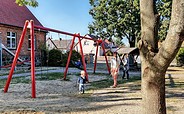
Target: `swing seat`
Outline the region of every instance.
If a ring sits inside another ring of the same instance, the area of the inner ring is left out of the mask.
[[[76,63],[78,62],[72,61],[71,61],[73,65],[77,68],[81,70],[84,70],[83,65],[81,64]]]

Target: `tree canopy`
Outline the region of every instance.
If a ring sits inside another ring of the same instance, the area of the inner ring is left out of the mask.
[[[140,39],[140,32],[141,28],[140,21],[140,11],[139,0],[90,0],[90,3],[92,7],[89,12],[92,17],[93,17],[94,21],[88,26],[90,35],[91,34],[95,34],[103,38],[107,38],[111,40],[114,37],[121,39],[125,38],[125,36],[128,40],[131,47],[134,47],[136,42],[137,42],[137,38]],[[161,16],[159,28],[160,28],[159,34],[158,38],[163,39],[164,39],[168,29],[169,22],[171,11],[171,0],[156,0],[156,7],[158,7],[158,11]]]
[[[37,0],[16,0],[15,3],[16,3],[20,6],[26,5],[34,7],[37,7],[38,5],[38,4]]]
[[[158,12],[160,16],[160,21],[158,35],[158,39],[162,41],[163,40],[165,40],[169,27],[170,20],[171,16],[172,0],[157,0],[156,4]]]

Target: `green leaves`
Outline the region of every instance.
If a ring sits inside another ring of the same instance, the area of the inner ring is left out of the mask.
[[[38,6],[38,2],[35,0],[17,0],[14,2],[20,6],[27,5],[34,7],[37,7]]]
[[[93,23],[89,24],[89,29],[90,34],[96,34],[102,37],[102,38],[106,38],[110,39],[115,37],[121,39],[125,37],[128,39],[131,44],[135,42],[131,42],[131,41],[135,41],[135,38],[138,39],[140,38],[140,32],[141,28],[140,21],[140,11],[139,0],[90,0],[90,3],[92,7],[90,11],[90,15],[92,16],[94,20]],[[160,22],[158,35],[159,39],[164,40],[166,36],[168,30],[171,13],[172,0],[156,0],[156,7],[158,12],[160,16]],[[133,39],[133,40],[130,39],[134,38]]]
[[[135,23],[140,23],[140,16],[138,12],[139,12],[139,0],[90,0],[90,5],[91,3],[92,8],[90,11],[90,13],[92,16],[95,22],[89,25],[90,30],[90,34],[96,34],[100,36],[102,36],[102,38],[106,38],[111,39],[115,37],[121,39],[125,36],[129,39],[130,38],[131,38],[130,34],[132,31],[132,29],[134,29],[133,31],[139,31],[140,33],[140,24],[139,26],[135,26]],[[98,27],[93,29],[95,31],[92,31],[93,26],[94,27]],[[139,32],[135,32],[136,35]]]
[[[170,19],[171,15],[172,4],[172,0],[157,0],[157,5],[156,3],[158,11],[158,12],[160,15],[160,26],[158,34],[158,36],[161,41],[165,39],[169,28]]]

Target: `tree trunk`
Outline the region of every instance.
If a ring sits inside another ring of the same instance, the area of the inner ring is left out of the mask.
[[[142,89],[142,94],[143,110],[143,114],[166,114],[165,94],[165,74],[164,70],[163,73],[158,71],[155,71],[151,68],[147,67],[143,70],[142,81],[142,85],[141,83]]]
[[[154,50],[156,50],[157,46],[156,48],[157,39],[156,41],[157,31],[156,32],[157,24],[157,17],[159,17],[154,14],[154,0],[140,0],[141,20],[141,39],[138,44],[139,50],[140,48],[140,52],[142,67],[141,65],[142,84],[141,86],[142,90],[142,101],[143,101],[142,105],[143,107],[142,114],[166,114],[165,93],[165,74],[167,69],[169,65],[176,55],[184,39],[184,0],[173,0],[172,7],[172,14],[168,33],[166,39],[163,43],[158,52]]]
[[[130,47],[135,47],[135,40],[136,42],[135,38],[136,40],[135,34],[132,34],[130,37],[132,38],[129,38],[129,41]]]
[[[130,41],[129,40],[130,47],[135,47],[135,42],[133,41],[134,42]]]

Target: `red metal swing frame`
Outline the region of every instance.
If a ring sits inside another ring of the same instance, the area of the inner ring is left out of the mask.
[[[104,44],[102,41],[102,40],[93,39],[85,36],[80,36],[80,34],[74,34],[53,29],[44,27],[42,27],[34,25],[34,24],[33,20],[29,21],[27,20],[24,25],[24,26],[19,42],[15,55],[14,59],[13,60],[12,66],[9,73],[4,89],[4,93],[6,93],[8,90],[12,77],[15,67],[16,66],[18,57],[21,50],[21,49],[24,39],[27,29],[28,28],[30,28],[31,42],[31,72],[32,90],[32,98],[36,98],[36,93],[35,76],[35,61],[34,44],[34,29],[43,30],[54,32],[71,36],[73,36],[72,43],[70,47],[70,50],[66,66],[64,74],[64,79],[66,79],[66,77],[68,70],[69,65],[72,53],[72,51],[74,47],[74,42],[77,37],[78,39],[80,48],[82,59],[82,63],[84,67],[84,71],[86,72],[86,78],[89,82],[88,75],[88,73],[87,73],[85,60],[82,47],[81,40],[82,39],[92,40],[96,42],[97,42],[96,55],[95,54],[94,69],[94,74],[96,70],[97,57],[98,51],[98,47],[100,43],[102,44],[102,48],[103,52],[105,53],[105,49]],[[110,68],[108,63],[106,53],[105,56],[106,63],[109,74],[110,74]]]

